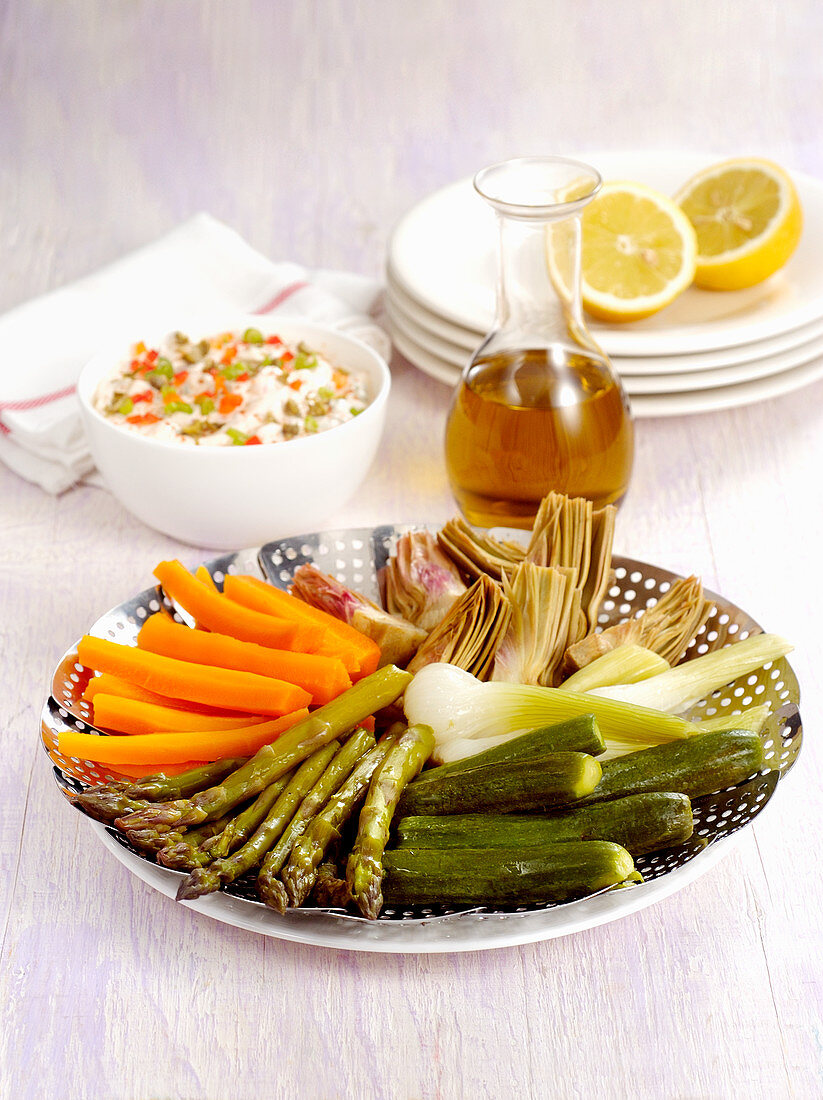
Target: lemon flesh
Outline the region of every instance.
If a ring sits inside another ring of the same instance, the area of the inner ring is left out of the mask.
[[[690,222],[677,205],[666,196],[641,184],[630,182],[605,183],[600,193],[585,210],[582,217],[582,298],[587,312],[602,320],[623,322],[637,320],[657,312],[676,298],[692,281],[695,269],[696,237]]]
[[[726,290],[743,289],[763,281],[784,266],[797,246],[802,232],[802,208],[792,180],[784,170],[768,161],[753,159],[736,159],[715,165],[699,173],[686,183],[677,195],[676,200],[695,228],[698,244],[695,284],[707,289]]]

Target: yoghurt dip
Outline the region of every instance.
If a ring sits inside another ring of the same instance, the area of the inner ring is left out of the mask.
[[[143,342],[136,344],[128,361],[119,365],[98,387],[93,402],[95,409],[116,425],[160,441],[202,446],[234,446],[281,442],[325,431],[356,417],[368,404],[365,379],[333,364],[303,343],[292,345],[275,336],[265,336],[254,327],[240,334],[227,332],[196,342],[175,331],[158,348],[147,348]]]

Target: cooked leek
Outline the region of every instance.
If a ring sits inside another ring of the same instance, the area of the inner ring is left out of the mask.
[[[601,697],[554,688],[498,682],[482,682],[463,670],[448,664],[428,664],[416,674],[405,692],[404,707],[408,722],[429,724],[435,732],[434,761],[444,762],[443,752],[452,741],[462,740],[461,755],[449,754],[449,761],[471,754],[469,743],[474,742],[477,750],[491,746],[490,738],[510,737],[575,716],[594,713],[611,755],[631,751],[694,734],[697,730],[693,724],[679,717]]]
[[[701,733],[714,732],[721,732],[729,730],[743,730],[759,734],[768,720],[772,712],[769,704],[756,705],[738,714],[726,714],[694,722]]]
[[[609,686],[593,689],[591,695],[671,713],[681,713],[716,690],[768,663],[786,655],[793,647],[782,637],[771,634],[756,634],[725,647],[692,659],[649,679],[631,684]]]
[[[598,688],[618,684],[631,684],[668,671],[670,666],[664,658],[642,646],[634,644],[623,644],[603,654],[564,680],[561,686],[566,690],[585,692]]]

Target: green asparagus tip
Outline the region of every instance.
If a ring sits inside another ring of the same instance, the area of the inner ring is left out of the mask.
[[[152,804],[139,810],[118,818],[115,824],[128,835],[133,831],[144,829],[149,830],[167,830],[181,824],[189,825],[198,824],[206,817],[205,813],[195,821],[190,812],[193,808],[188,800],[177,800],[175,801]]]
[[[220,888],[221,880],[219,875],[208,867],[197,867],[181,882],[176,895],[176,900],[181,901],[194,900],[206,894],[214,892]]]
[[[200,865],[196,857],[197,851],[191,844],[183,839],[176,843],[162,847],[157,853],[158,862],[171,869],[190,872]]]
[[[106,787],[100,787],[77,794],[72,800],[72,804],[94,819],[109,822],[121,817],[125,814],[133,812],[142,807],[126,796],[123,792]]]
[[[282,882],[272,876],[266,876],[258,881],[258,887],[261,899],[266,905],[282,915],[286,912],[288,905],[288,895]]]
[[[289,902],[292,907],[300,907],[309,893],[314,880],[314,876],[301,869],[288,864],[281,873],[282,878],[288,897]]]

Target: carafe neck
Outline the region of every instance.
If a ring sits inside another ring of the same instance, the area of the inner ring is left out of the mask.
[[[571,339],[579,343],[578,333],[585,330],[580,297],[579,280],[581,226],[579,216],[575,215],[553,221],[519,219],[498,213],[499,243],[499,260],[496,300],[495,328],[512,340],[515,346],[547,347]]]

